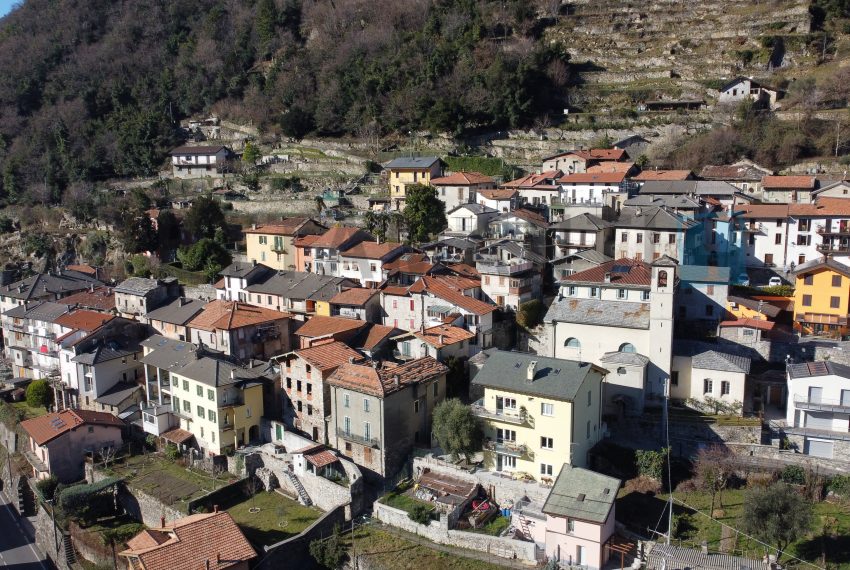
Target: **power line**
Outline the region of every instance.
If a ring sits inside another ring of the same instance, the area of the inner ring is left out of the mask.
[[[671,495],[671,499],[674,500],[683,506],[719,524],[724,527],[730,528],[738,534],[747,538],[771,550],[776,550],[780,556],[786,553],[774,546],[766,543],[726,523],[722,522],[679,499],[673,499]],[[793,560],[820,570],[825,570],[824,568],[812,563],[793,556],[789,556]]]

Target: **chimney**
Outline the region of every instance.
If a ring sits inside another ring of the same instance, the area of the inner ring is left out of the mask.
[[[604,279],[605,283],[610,283],[611,281],[611,274],[610,272],[606,272],[604,275]]]
[[[534,380],[536,372],[537,360],[533,360],[529,362],[527,369],[527,375],[526,382],[531,384]]]
[[[94,283],[90,284],[89,289],[90,292],[94,292],[94,284],[92,284]]]
[[[352,364],[355,362],[355,357],[351,356],[348,360],[349,363]]]
[[[164,528],[165,526],[165,517],[163,516],[160,517],[161,528]]]
[[[213,512],[216,513],[220,512],[219,511],[219,506],[218,504],[214,504],[213,508]]]
[[[394,375],[393,378],[393,380],[395,387],[399,387],[400,385],[400,379],[398,375]]]
[[[252,223],[252,229],[255,230],[257,229],[257,225],[256,223]]]
[[[216,553],[216,563],[219,564],[220,564],[221,560],[221,556],[220,553]]]
[[[236,379],[236,375],[235,368],[232,368],[230,374],[231,380],[235,380]]]
[[[210,561],[211,560],[207,559],[205,561],[205,570],[210,570]]]
[[[252,267],[256,267],[257,263],[256,259],[252,259]]]
[[[708,554],[708,550],[707,541],[702,541],[701,544],[701,552],[704,554]]]
[[[441,345],[445,344],[444,343],[445,336],[441,334],[440,336],[439,334],[439,344]]]

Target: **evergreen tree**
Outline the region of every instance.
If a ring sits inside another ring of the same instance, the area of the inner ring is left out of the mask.
[[[445,204],[437,198],[437,192],[434,187],[417,184],[406,186],[405,195],[405,208],[403,212],[404,219],[408,232],[408,239],[414,243],[420,243],[428,241],[431,235],[440,232],[446,227],[447,223],[445,212]]]

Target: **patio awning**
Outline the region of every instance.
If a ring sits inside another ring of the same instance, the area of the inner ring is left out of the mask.
[[[338,461],[337,455],[328,450],[321,450],[323,451],[313,452],[305,455],[305,459],[315,466],[318,469]]]
[[[173,429],[168,431],[161,434],[160,438],[161,437],[166,440],[176,444],[181,445],[191,440],[194,436],[191,432],[178,428]]]

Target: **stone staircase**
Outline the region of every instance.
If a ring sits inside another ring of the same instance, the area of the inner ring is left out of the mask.
[[[72,540],[71,535],[67,533],[63,533],[60,548],[61,551],[67,564],[74,564],[76,561],[76,553],[74,549]]]
[[[288,470],[284,471],[286,477],[292,486],[296,491],[298,495],[298,499],[299,503],[306,506],[312,506],[312,501],[301,483],[295,474]]]

